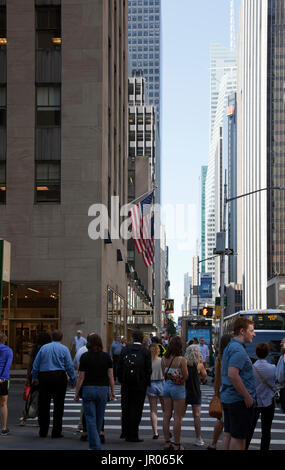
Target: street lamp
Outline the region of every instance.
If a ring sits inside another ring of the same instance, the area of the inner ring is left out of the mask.
[[[225,244],[226,222],[226,209],[227,203],[256,193],[264,191],[277,190],[284,190],[285,186],[277,186],[265,188],[258,189],[244,194],[229,198],[227,198],[227,191],[226,174],[226,170],[225,173],[224,194],[223,217],[223,226],[222,230],[223,236],[223,246],[221,251],[215,253],[220,255],[220,306],[221,310],[220,319],[220,339],[223,334],[224,307],[224,290],[225,268],[225,255],[229,256],[230,255],[234,255],[233,250],[229,249],[225,249]]]

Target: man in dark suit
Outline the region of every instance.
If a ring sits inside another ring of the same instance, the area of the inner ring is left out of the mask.
[[[121,438],[125,438],[129,442],[142,442],[143,440],[139,438],[138,432],[143,410],[147,387],[150,383],[152,370],[151,355],[149,350],[142,346],[143,338],[143,332],[139,330],[135,330],[132,334],[133,341],[131,345],[127,345],[122,351],[119,359],[117,372],[119,380],[121,384],[121,397],[122,419],[122,429]]]

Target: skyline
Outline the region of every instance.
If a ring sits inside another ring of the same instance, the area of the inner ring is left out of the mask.
[[[166,220],[166,242],[169,247],[169,265],[170,297],[175,299],[175,321],[180,314],[183,301],[184,274],[188,272],[192,273],[192,256],[200,255],[200,248],[197,252],[197,243],[200,233],[200,197],[201,185],[200,181],[201,169],[203,165],[208,165],[209,153],[210,105],[210,51],[211,43],[218,43],[230,48],[231,31],[230,16],[230,0],[219,0],[218,4],[210,0],[206,0],[202,18],[199,5],[189,0],[179,0],[179,9],[169,0],[163,0],[161,13],[162,49],[161,79],[162,83],[161,114],[161,143],[162,204],[191,204],[195,213],[194,222],[192,218],[185,221],[190,226],[193,233],[188,249],[179,249],[175,240],[168,240],[168,229]],[[238,33],[238,19],[240,0],[235,1],[235,28]],[[179,115],[179,119],[174,118]]]

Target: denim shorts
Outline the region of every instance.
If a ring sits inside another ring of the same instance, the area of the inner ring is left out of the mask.
[[[146,393],[146,394],[150,396],[154,396],[158,397],[162,396],[163,391],[163,387],[164,381],[162,380],[154,380],[156,381],[152,381],[150,386],[148,386]]]
[[[163,390],[163,397],[168,398],[172,398],[173,400],[184,399],[186,398],[186,392],[185,385],[180,385],[176,384],[169,380],[167,380],[164,385]]]

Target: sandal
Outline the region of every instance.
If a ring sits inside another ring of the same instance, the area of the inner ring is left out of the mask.
[[[165,451],[168,450],[173,450],[173,443],[171,443],[170,439],[169,441],[165,441],[164,449]]]
[[[173,443],[172,448],[172,450],[176,451],[185,450],[183,446],[182,447],[181,443]]]

